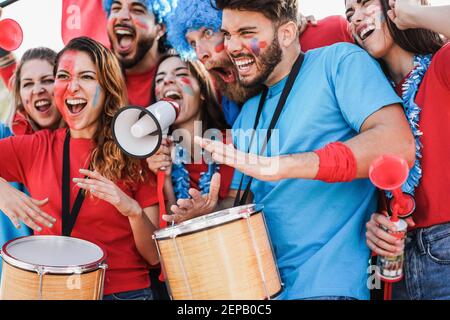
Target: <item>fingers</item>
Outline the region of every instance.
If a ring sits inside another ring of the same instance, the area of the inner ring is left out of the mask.
[[[367,244],[370,249],[378,255],[380,256],[389,257],[394,257],[398,255],[393,253],[382,249],[379,247],[369,239],[367,239]]]
[[[199,190],[192,188],[189,191],[189,193],[192,198],[193,202],[203,205],[205,201],[205,200]]]
[[[185,215],[187,214],[187,210],[183,209],[176,205],[172,205],[171,208],[170,208],[173,213],[177,215]]]
[[[83,169],[80,169],[79,172],[84,175],[92,179],[98,180],[103,182],[110,185],[111,181],[107,179],[100,174],[96,171],[92,171]]]
[[[312,25],[313,26],[317,26],[318,24],[318,23],[314,15],[310,15],[306,17],[306,21]]]
[[[396,232],[397,230],[396,225],[392,223],[388,217],[378,214],[373,214],[371,220],[372,221],[377,225],[383,226],[389,230],[393,232]]]
[[[31,198],[29,198],[29,199],[31,203],[31,208],[41,216],[49,222],[54,223],[56,222],[56,218],[55,218],[52,216],[43,211],[38,207],[40,207],[48,203],[49,199],[47,198],[43,200],[38,200]]]
[[[211,180],[210,185],[209,198],[212,203],[216,204],[219,198],[219,194],[221,181],[221,176],[219,173],[215,173],[212,177]]]
[[[193,202],[191,199],[179,199],[177,202],[178,207],[179,207],[185,210],[190,210],[194,207]]]

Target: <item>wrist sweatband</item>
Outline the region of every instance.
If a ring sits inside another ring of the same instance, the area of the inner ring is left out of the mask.
[[[357,163],[351,148],[340,142],[335,142],[327,145],[323,148],[314,152],[319,156],[320,161],[319,170],[314,180],[318,180],[330,183],[349,182],[356,178],[357,168]]]

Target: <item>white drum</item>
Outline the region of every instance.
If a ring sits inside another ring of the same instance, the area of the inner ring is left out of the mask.
[[[106,267],[106,254],[101,248],[91,242],[74,238],[55,236],[31,236],[15,239],[5,244],[2,249],[3,267],[0,290],[0,299],[11,300],[97,300],[103,298],[103,286]]]

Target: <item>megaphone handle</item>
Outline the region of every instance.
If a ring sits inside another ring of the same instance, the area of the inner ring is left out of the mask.
[[[159,217],[159,228],[163,228],[167,227],[167,223],[162,217],[167,214],[165,202],[164,191],[164,187],[166,174],[165,171],[159,170],[157,176],[157,193],[159,205],[160,214]]]

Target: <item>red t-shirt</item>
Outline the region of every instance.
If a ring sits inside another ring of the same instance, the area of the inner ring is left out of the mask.
[[[16,63],[12,63],[12,64],[6,67],[4,67],[0,68],[0,76],[2,79],[5,85],[8,89],[11,89],[9,85],[11,84],[9,82],[13,75],[17,66],[17,64]]]
[[[156,66],[147,72],[139,74],[126,75],[126,82],[128,94],[129,104],[137,106],[146,107],[150,106],[153,99],[152,85],[156,75]]]
[[[305,52],[309,50],[331,45],[340,42],[345,42],[354,43],[354,39],[349,31],[348,23],[344,17],[340,16],[331,16],[320,20],[319,19],[317,26],[308,25],[304,32],[300,36],[300,42],[302,51]]]
[[[59,129],[55,131],[43,130],[31,135],[17,136],[0,140],[0,176],[9,181],[18,181],[25,185],[33,198],[38,199],[50,198],[48,204],[42,207],[43,211],[55,217],[57,221],[52,229],[44,228],[38,235],[62,235],[62,190],[61,186],[62,174],[63,145],[67,129]],[[104,294],[108,294],[142,289],[150,286],[148,267],[147,263],[138,252],[135,244],[131,227],[128,218],[124,217],[115,207],[106,202],[87,195],[84,201],[72,233],[73,237],[83,239],[99,245],[107,254],[107,260],[108,268],[106,272]],[[71,170],[71,209],[79,190],[72,181],[73,177],[82,177],[77,170],[88,167],[90,152],[93,146],[91,140],[85,139],[71,139],[70,151]],[[128,195],[137,200],[143,209],[158,203],[155,189],[156,183],[141,184],[132,189],[125,187],[122,183],[118,183],[119,187]]]
[[[416,203],[417,208],[413,216],[418,228],[428,227],[439,224],[450,222],[450,208],[448,204],[450,175],[450,148],[448,140],[450,136],[450,44],[447,44],[436,53],[429,68],[422,81],[415,101],[422,110],[420,114],[419,129],[424,133],[420,139],[423,144],[421,164],[423,173],[420,184],[415,193]],[[405,80],[397,86],[397,92],[401,95],[401,87]]]
[[[16,113],[13,120],[12,127],[12,131],[16,136],[21,135],[25,135],[31,134],[35,133],[30,123],[22,113],[18,112],[16,112]]]
[[[228,166],[224,165],[220,165],[219,170],[221,177],[220,189],[219,194],[219,198],[222,200],[228,197],[228,195],[233,176],[234,172],[234,169]],[[191,188],[195,188],[195,189],[199,190],[199,184],[200,174],[208,171],[208,165],[204,163],[200,164],[187,164],[186,169],[189,173],[190,180],[190,184]]]

